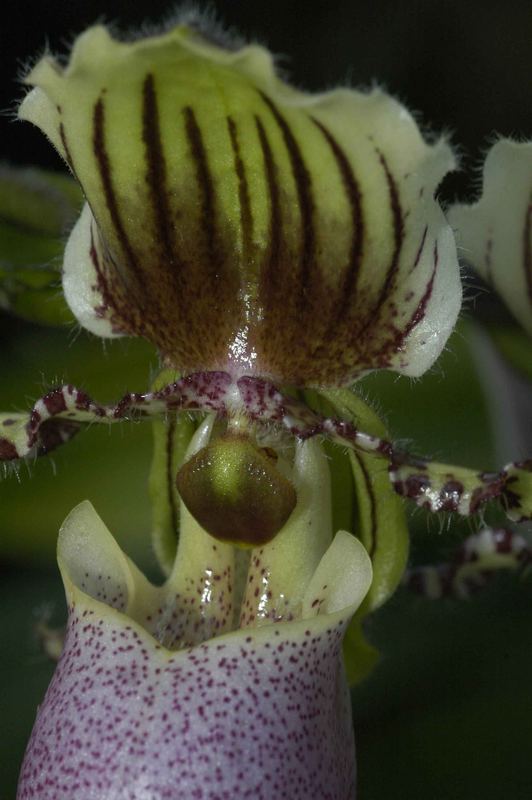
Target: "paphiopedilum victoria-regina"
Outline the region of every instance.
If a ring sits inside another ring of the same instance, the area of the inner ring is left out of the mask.
[[[39,713],[22,768],[18,798],[51,798],[351,798],[355,791],[354,747],[346,678],[361,677],[374,655],[362,637],[361,618],[386,600],[402,578],[407,556],[407,534],[401,494],[432,510],[472,514],[488,500],[500,497],[513,520],[529,516],[529,465],[517,463],[490,474],[428,462],[395,448],[377,417],[350,388],[366,372],[383,368],[418,377],[434,364],[455,324],[462,300],[454,235],[433,194],[455,160],[444,138],[428,145],[406,108],[378,89],[365,93],[344,89],[309,96],[281,81],[265,48],[215,43],[190,25],[179,24],[159,35],[122,43],[98,25],[77,38],[66,66],[45,55],[26,77],[30,88],[18,114],[41,128],[63,157],[87,200],[66,245],[63,270],[64,297],[80,325],[100,337],[144,336],[159,350],[163,370],[148,392],[127,394],[116,405],[101,405],[72,385],[58,386],[39,399],[28,414],[3,414],[0,420],[0,457],[6,461],[44,454],[71,438],[86,423],[112,424],[129,417],[155,418],[155,455],[151,479],[155,550],[168,579],[161,587],[150,584],[119,548],[88,501],[73,510],[61,529],[58,554],[68,599],[69,619],[62,657]],[[356,494],[353,533],[333,532],[333,504],[340,491]],[[340,643],[348,630],[344,665]]]

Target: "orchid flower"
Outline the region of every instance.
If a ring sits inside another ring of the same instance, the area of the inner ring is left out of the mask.
[[[341,642],[349,622],[347,675],[363,675],[368,647],[362,640],[361,617],[385,601],[400,582],[408,553],[404,509],[395,491],[433,509],[470,514],[494,496],[502,499],[517,519],[530,513],[529,469],[515,464],[491,476],[423,461],[395,447],[375,414],[348,387],[370,370],[387,369],[418,377],[434,363],[454,327],[462,300],[454,235],[433,194],[455,162],[447,141],[425,142],[407,109],[378,89],[365,94],[345,89],[310,96],[279,79],[269,51],[255,45],[238,48],[216,44],[190,25],[180,24],[161,34],[130,42],[117,41],[100,25],[78,37],[66,66],[45,55],[26,77],[30,90],[18,113],[45,132],[80,184],[86,202],[64,250],[63,285],[65,300],[80,325],[100,337],[143,336],[159,350],[163,369],[154,386],[105,406],[70,384],[51,389],[26,413],[0,417],[0,458],[9,461],[46,453],[70,439],[86,423],[114,424],[132,415],[153,419],[156,445],[151,479],[155,548],[167,580],[153,587],[120,549],[88,502],[74,509],[60,532],[58,555],[70,611],[64,652],[38,716],[22,768],[18,799],[228,797],[350,798],[355,792],[354,748]],[[342,502],[358,497],[357,529],[334,535],[338,477],[348,466]]]

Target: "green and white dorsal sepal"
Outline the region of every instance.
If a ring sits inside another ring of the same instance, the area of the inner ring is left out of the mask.
[[[277,77],[270,52],[256,44],[233,50],[213,44],[187,25],[177,25],[163,34],[131,42],[118,41],[99,25],[78,37],[66,67],[46,55],[25,79],[32,88],[18,113],[40,127],[58,149],[83,187],[88,204],[72,233],[65,256],[64,284],[67,300],[81,324],[100,335],[133,334],[148,337],[180,374],[235,367],[246,373],[267,376],[283,385],[320,386],[346,385],[368,370],[385,367],[418,376],[435,361],[454,325],[460,307],[461,289],[453,236],[433,195],[440,181],[455,161],[445,140],[427,145],[409,111],[379,89],[366,93],[342,89],[313,96],[294,89]]]

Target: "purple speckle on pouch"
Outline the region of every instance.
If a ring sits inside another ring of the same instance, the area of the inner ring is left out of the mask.
[[[236,632],[172,654],[158,645],[149,634],[120,614],[89,601],[86,606],[83,600],[71,608],[65,649],[38,715],[22,768],[17,800],[236,800],[246,798],[260,800],[350,800],[354,795],[354,748],[349,697],[343,674],[341,644],[345,622],[308,620]]]

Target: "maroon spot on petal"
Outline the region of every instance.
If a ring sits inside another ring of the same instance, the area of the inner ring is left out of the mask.
[[[454,480],[448,480],[443,486],[440,493],[439,502],[439,510],[452,512],[457,510],[461,498],[464,492],[464,486],[460,481]]]
[[[532,459],[528,459],[520,461],[514,463],[514,468],[520,469],[525,471],[532,472]]]
[[[502,494],[506,494],[505,487],[509,480],[505,471],[498,473],[485,472],[479,474],[479,478],[483,482],[482,486],[478,487],[473,491],[470,502],[470,513],[475,513],[479,507],[490,500],[498,497]]]
[[[46,421],[39,429],[37,439],[37,455],[45,455],[64,444],[75,436],[81,429],[80,424],[69,420],[54,420]]]
[[[403,481],[399,483],[401,489],[400,493],[405,496],[411,499],[416,499],[424,495],[431,486],[431,481],[426,475],[418,474],[414,474],[409,476]]]
[[[15,459],[19,457],[17,450],[14,444],[8,440],[0,437],[0,460],[11,460]]]
[[[50,415],[53,416],[65,411],[67,408],[62,388],[56,388],[43,397],[43,402]]]
[[[513,532],[507,529],[500,529],[495,531],[493,536],[497,552],[503,554],[509,553],[513,552],[513,542],[514,536]]]

